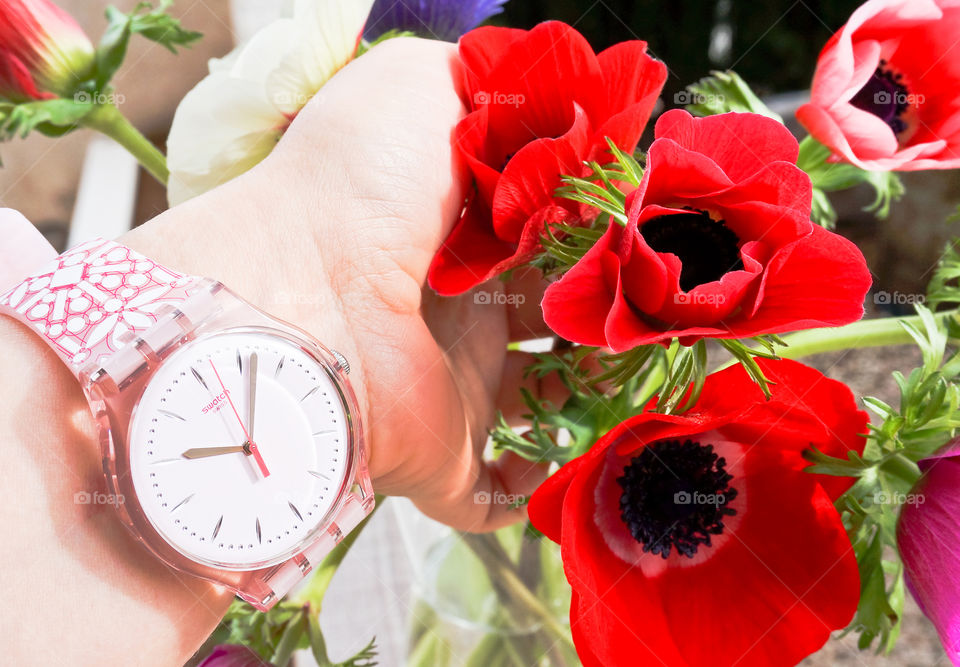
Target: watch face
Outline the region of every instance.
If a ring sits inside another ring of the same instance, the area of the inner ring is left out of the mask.
[[[350,422],[340,393],[324,366],[292,340],[264,331],[236,331],[198,339],[168,357],[151,379],[133,415],[129,439],[130,471],[137,498],[152,526],[178,551],[196,562],[227,569],[255,569],[283,561],[304,546],[332,506],[348,472],[350,456]]]

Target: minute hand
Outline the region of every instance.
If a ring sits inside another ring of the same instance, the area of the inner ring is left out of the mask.
[[[249,372],[248,395],[248,405],[247,436],[251,443],[255,442],[254,437],[254,422],[256,398],[257,386],[258,360],[258,356],[255,352],[250,355],[248,374]]]

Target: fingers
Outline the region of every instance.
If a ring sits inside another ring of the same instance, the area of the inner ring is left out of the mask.
[[[516,271],[509,282],[504,285],[510,298],[506,298],[510,340],[516,342],[552,336],[552,332],[544,322],[540,305],[545,291],[549,284],[538,269],[527,267]]]
[[[439,498],[432,496],[411,496],[414,502],[425,514],[460,531],[480,533],[492,531],[527,519],[525,507],[529,497],[548,476],[549,464],[530,462],[511,452],[505,452],[495,461],[480,464],[475,484],[453,498]]]
[[[474,488],[474,501],[477,508],[476,515],[477,523],[471,527],[461,529],[470,532],[487,532],[527,519],[526,504],[532,494],[547,477],[549,473],[549,463],[531,462],[511,452],[505,452],[496,461],[485,464],[485,469]]]
[[[502,413],[509,424],[518,425],[524,422],[523,416],[531,411],[522,398],[521,388],[526,389],[540,402],[549,402],[559,408],[569,396],[569,391],[554,372],[540,379],[533,374],[525,375],[526,369],[537,360],[531,353],[519,351],[509,351],[506,357],[498,395],[496,401],[496,408]]]

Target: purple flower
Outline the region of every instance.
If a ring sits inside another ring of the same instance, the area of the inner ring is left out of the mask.
[[[364,35],[367,40],[372,40],[391,30],[409,31],[423,37],[455,42],[464,34],[492,16],[502,11],[502,6],[508,0],[377,0],[371,12]]]
[[[907,586],[924,613],[935,626],[948,656],[954,665],[960,665],[960,437],[947,445],[934,455],[919,462],[919,467],[924,474],[911,491],[901,512],[897,532],[899,550],[904,563]]]
[[[211,653],[198,667],[273,667],[270,663],[263,660],[251,649],[245,646],[224,644],[216,646]]]

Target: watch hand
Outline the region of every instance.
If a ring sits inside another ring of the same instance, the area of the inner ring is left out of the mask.
[[[269,477],[270,473],[258,449],[251,439],[247,430],[242,421],[229,393],[226,388],[214,364],[212,358],[209,362],[226,397],[240,425],[246,440],[244,447],[248,447],[264,477]]]
[[[206,448],[192,448],[187,450],[182,453],[182,458],[192,459],[196,459],[216,456],[235,453],[249,453],[247,445],[239,446],[210,447]]]
[[[254,351],[250,356],[250,360],[248,366],[249,381],[248,386],[248,409],[247,432],[250,443],[254,443],[254,423],[257,383],[258,355]]]

